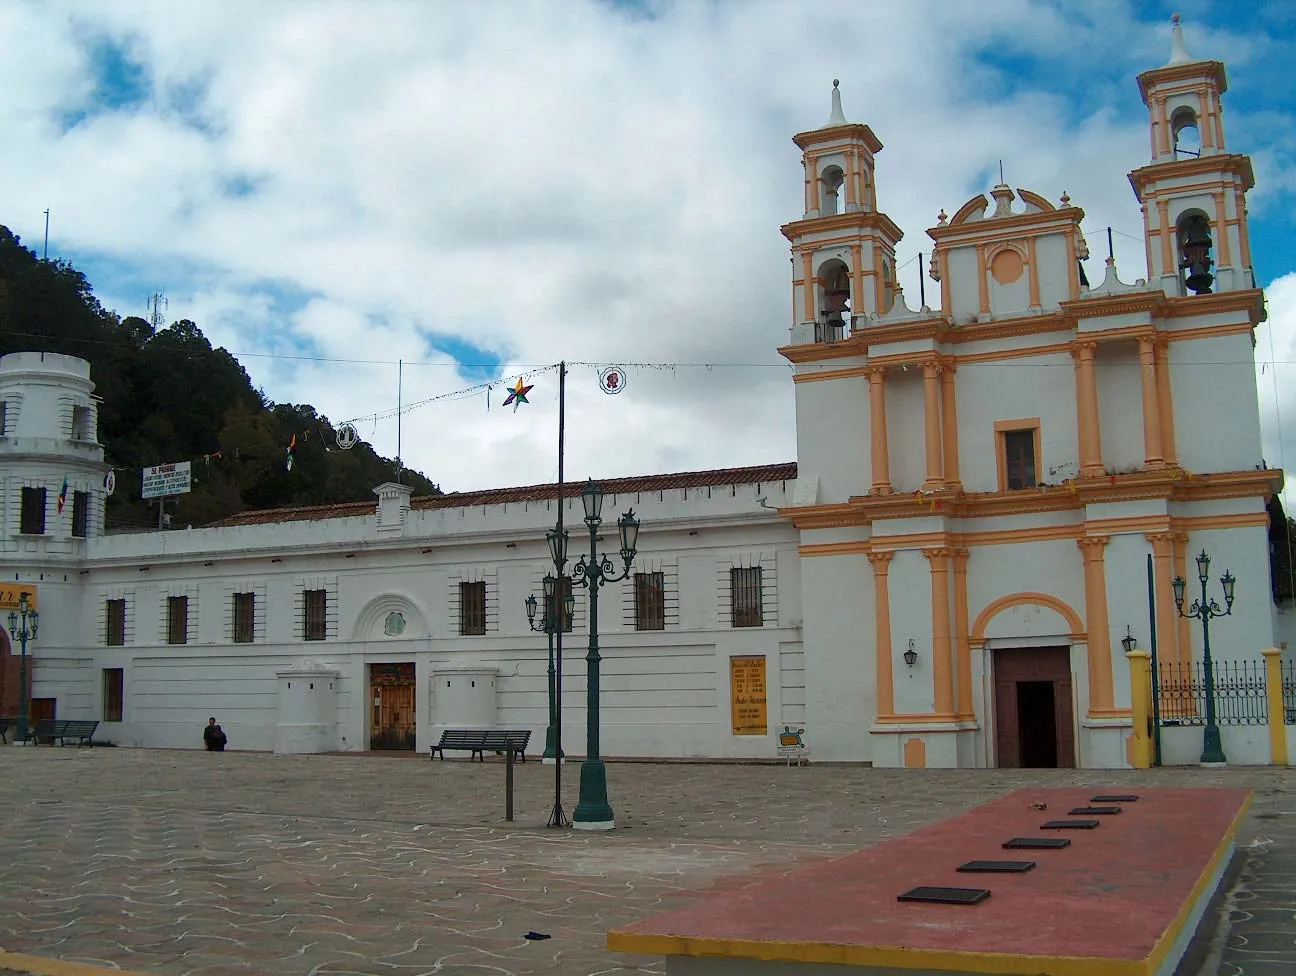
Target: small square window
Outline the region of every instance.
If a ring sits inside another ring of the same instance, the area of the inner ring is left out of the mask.
[[[460,605],[459,610],[460,622],[459,632],[462,636],[478,636],[486,634],[486,581],[464,581],[459,584]]]
[[[1007,490],[1023,490],[1037,487],[1035,444],[1036,430],[1032,429],[1003,431],[1001,434],[1004,446],[1005,472],[1005,486]]]
[[[763,627],[762,567],[757,566],[746,568],[731,568],[731,597],[732,601],[731,622],[732,627]]]
[[[664,573],[660,572],[635,573],[634,582],[635,616],[635,629],[639,631],[665,630],[664,583]]]
[[[323,589],[304,590],[303,623],[303,639],[309,641],[321,641],[326,639],[327,623],[327,590]]]

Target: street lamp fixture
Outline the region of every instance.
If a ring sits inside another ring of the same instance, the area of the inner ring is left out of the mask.
[[[579,829],[602,830],[615,828],[614,815],[607,797],[606,768],[600,757],[600,656],[598,638],[598,592],[601,586],[627,578],[636,553],[640,523],[631,510],[617,520],[623,568],[619,573],[607,555],[599,555],[596,548],[604,495],[600,486],[589,479],[580,494],[589,534],[589,554],[581,556],[573,571],[574,580],[589,590],[589,644],[587,658],[587,740],[586,757],[581,766],[579,802],[574,812],[572,826]]]
[[[21,648],[19,677],[20,693],[18,721],[16,739],[24,742],[28,739],[29,721],[29,706],[27,672],[27,645],[29,640],[34,640],[38,634],[39,613],[29,605],[29,592],[21,591],[19,598],[19,607],[17,611],[11,610],[8,616],[9,631],[12,637],[20,642]]]
[[[546,633],[548,640],[548,720],[543,758],[556,760],[561,758],[561,748],[557,731],[558,718],[557,687],[554,638],[563,622],[555,620],[555,597],[557,578],[549,572],[543,578],[544,609],[538,626],[536,620],[538,602],[534,593],[528,595],[524,602],[531,631]],[[570,619],[571,608],[574,598],[568,593],[565,619]]]
[[[906,649],[903,654],[903,658],[907,666],[912,669],[916,663],[917,655],[914,639],[910,638]]]
[[[1130,627],[1127,624],[1127,636],[1121,639],[1121,643],[1125,654],[1127,655],[1136,649],[1137,643],[1136,638],[1133,637]]]
[[[1171,583],[1178,612],[1183,617],[1201,620],[1203,632],[1203,664],[1206,702],[1206,716],[1201,763],[1205,765],[1221,765],[1227,762],[1222,746],[1220,731],[1217,723],[1213,666],[1210,643],[1209,622],[1216,617],[1231,615],[1234,598],[1235,578],[1227,570],[1220,580],[1225,600],[1225,610],[1207,595],[1210,556],[1203,550],[1196,558],[1201,594],[1200,598],[1194,600],[1188,610],[1184,611],[1186,581],[1177,575]]]

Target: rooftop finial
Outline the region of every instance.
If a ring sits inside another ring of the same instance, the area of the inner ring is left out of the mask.
[[[1172,53],[1168,64],[1172,65],[1190,62],[1194,60],[1186,49],[1179,14],[1175,12],[1172,16]]]
[[[833,79],[833,87],[831,99],[831,113],[829,119],[824,128],[847,124],[847,120],[844,115],[839,87],[840,83],[838,79]]]

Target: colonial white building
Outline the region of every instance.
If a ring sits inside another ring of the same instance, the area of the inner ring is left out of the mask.
[[[1237,612],[1217,629],[1216,657],[1253,660],[1275,641],[1265,504],[1283,482],[1263,461],[1251,337],[1265,307],[1252,275],[1246,219],[1251,161],[1227,150],[1222,122],[1223,64],[1189,57],[1176,23],[1172,61],[1137,78],[1149,115],[1150,161],[1129,175],[1145,224],[1148,277],[1127,285],[1109,259],[1101,283],[1085,284],[1081,208],[1003,184],[962,204],[928,231],[941,308],[911,308],[894,275],[900,229],[883,213],[874,162],[883,145],[866,124],[847,122],[835,84],[829,123],[794,137],[805,156],[805,214],[782,229],[794,253],[794,323],[782,354],[794,364],[799,463],[608,481],[604,550],[616,550],[614,516],[632,505],[644,523],[633,576],[604,590],[601,607],[603,752],[609,756],[773,757],[782,726],[803,729],[814,759],[908,766],[1126,765],[1132,697],[1120,643],[1128,625],[1147,638],[1146,554],[1154,556],[1156,618],[1163,662],[1198,660],[1201,632],[1175,611],[1170,578],[1196,576],[1190,555],[1203,548],[1237,577]],[[543,534],[556,522],[555,485],[412,499],[401,485],[379,485],[377,502],[242,514],[211,528],[105,536],[102,529],[104,471],[87,364],[31,351],[1,360],[4,602],[27,589],[43,613],[34,652],[34,715],[101,719],[100,736],[124,745],[199,747],[206,717],[219,717],[234,748],[321,751],[433,743],[443,727],[530,727],[542,743],[548,716],[545,636],[530,631],[523,602],[550,566]],[[573,631],[565,636],[564,743],[570,756],[583,749],[586,594],[578,589]],[[1264,762],[1268,754],[1242,730],[1225,730],[1231,760]],[[11,712],[16,672],[7,646],[0,706]],[[581,551],[580,502],[566,501],[573,556]],[[65,476],[70,486],[61,513],[55,501]]]

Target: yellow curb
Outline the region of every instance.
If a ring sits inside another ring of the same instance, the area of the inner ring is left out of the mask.
[[[143,971],[131,970],[9,952],[0,948],[0,967],[27,972],[36,976],[157,976]]]

